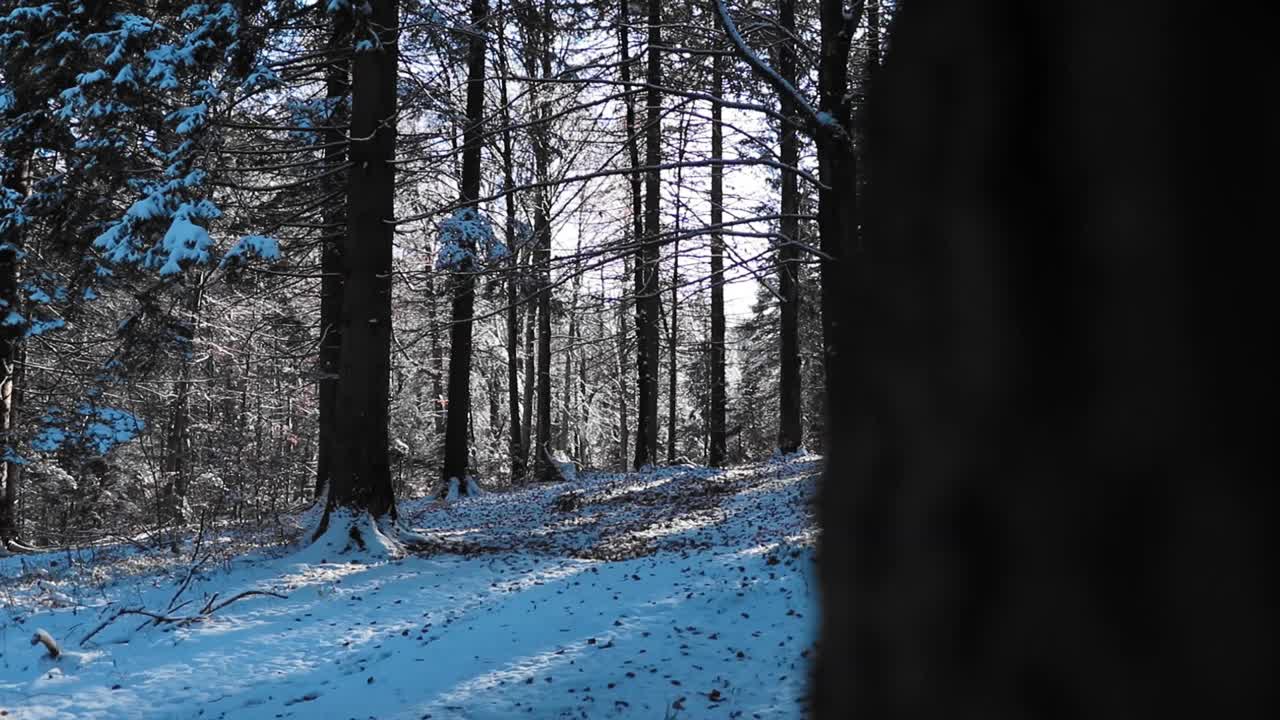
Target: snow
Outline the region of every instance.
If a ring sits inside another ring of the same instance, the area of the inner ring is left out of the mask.
[[[30,302],[46,304],[50,303],[54,300],[45,291],[29,283],[23,286],[27,293],[27,297]]]
[[[646,474],[583,474],[576,484],[539,485],[444,503],[428,498],[400,504],[403,523],[418,529],[419,550],[404,555],[400,528],[337,512],[319,541],[304,547],[263,545],[275,532],[219,530],[204,539],[199,560],[190,537],[177,557],[164,546],[144,551],[130,542],[0,559],[0,708],[17,718],[380,718],[740,718],[802,716],[817,616],[811,506],[819,459],[804,456],[725,471],[689,467],[662,468]],[[65,652],[57,661],[29,643],[37,627],[48,631]],[[309,537],[318,512],[294,515],[297,535]],[[359,528],[367,548],[349,548],[351,527]],[[247,591],[274,593],[245,595],[212,613],[199,612]],[[575,510],[556,510],[568,493],[578,494]],[[141,610],[167,617],[165,622],[122,612]]]
[[[39,336],[49,331],[60,329],[66,326],[66,321],[62,318],[54,317],[56,318],[33,320],[29,325],[24,332],[24,337],[30,337]]]
[[[267,88],[276,86],[280,84],[281,80],[278,74],[271,68],[264,64],[259,64],[252,70],[242,83],[243,88],[248,89],[259,87]]]
[[[53,3],[48,3],[37,6],[15,7],[8,15],[0,19],[0,25],[14,25],[25,22],[49,22],[60,16]]]
[[[204,102],[191,106],[181,108],[167,115],[165,119],[168,123],[178,121],[175,131],[179,134],[188,134],[205,124],[208,107]]]
[[[188,260],[200,263],[207,261],[207,248],[211,243],[207,231],[184,217],[175,217],[162,242],[163,247],[169,251],[167,259],[159,270],[161,276],[181,273],[181,262]]]
[[[98,69],[93,71],[77,75],[77,83],[82,86],[100,82],[108,77],[106,71],[102,69]]]
[[[29,444],[36,452],[51,453],[59,451],[67,444],[77,445],[91,450],[100,456],[105,455],[117,445],[129,442],[145,429],[144,421],[126,411],[116,408],[82,403],[75,409],[79,419],[74,422],[79,429],[61,427],[67,420],[67,414],[58,408],[51,408],[41,419],[43,426]]]
[[[463,207],[455,210],[441,222],[438,228],[440,242],[435,266],[436,270],[449,269],[469,270],[474,261],[476,248],[480,248],[489,262],[500,260],[509,254],[508,249],[496,238],[489,219],[472,207]]]
[[[127,85],[137,89],[137,79],[134,71],[132,65],[126,64],[117,73],[113,80],[113,85]]]
[[[258,235],[249,235],[241,238],[228,250],[220,262],[219,267],[240,263],[252,257],[256,257],[268,261],[275,261],[280,259],[279,243],[276,239]]]

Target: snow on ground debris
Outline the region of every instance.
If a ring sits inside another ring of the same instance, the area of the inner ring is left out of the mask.
[[[99,556],[91,574],[70,555],[50,553],[0,559],[0,710],[16,718],[238,718],[764,718],[801,718],[817,619],[812,508],[819,459],[809,456],[722,471],[679,466],[642,474],[584,474],[578,481],[482,495],[445,504],[427,499],[402,504],[402,520],[431,540],[426,551],[387,560],[306,550],[240,553],[190,569],[191,546],[176,560],[165,547],[149,572],[136,572],[144,552],[133,548]],[[47,630],[65,650],[57,661],[29,642],[38,629]],[[252,589],[288,596],[247,595],[203,617],[201,611]],[[116,614],[138,608],[167,619]],[[79,640],[113,617],[83,648]]]

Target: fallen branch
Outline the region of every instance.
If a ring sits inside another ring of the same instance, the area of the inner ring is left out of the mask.
[[[257,595],[264,595],[274,597],[281,599],[288,599],[288,596],[269,591],[255,590],[251,590],[242,592],[204,612],[199,616],[193,618],[191,620],[200,619],[221,609],[242,598]]]
[[[84,646],[86,642],[120,617],[126,615],[138,615],[149,618],[150,622],[144,622],[140,629],[146,625],[174,624],[180,627],[205,620],[214,613],[243,598],[255,596],[267,596],[288,600],[288,596],[271,591],[261,590],[247,590],[216,604],[217,594],[212,595],[202,609],[196,614],[184,616],[177,616],[154,612],[143,608],[120,608],[110,617],[102,622],[80,640],[80,646]],[[189,600],[178,605],[176,609],[189,604]]]

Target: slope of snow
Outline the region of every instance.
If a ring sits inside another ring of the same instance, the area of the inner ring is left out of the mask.
[[[0,709],[17,718],[414,718],[801,718],[817,617],[811,502],[818,470],[817,457],[807,456],[722,472],[685,466],[629,475],[586,474],[576,482],[479,495],[445,504],[427,499],[401,504],[402,521],[429,539],[425,550],[392,560],[319,546],[217,552],[192,572],[190,539],[182,556],[124,546],[88,559],[64,552],[0,558]],[[54,661],[29,643],[39,628],[48,631],[65,651]],[[234,532],[203,538],[205,549],[237,544]],[[200,613],[248,590],[276,593],[244,596],[204,616]],[[80,640],[107,622],[87,643]]]

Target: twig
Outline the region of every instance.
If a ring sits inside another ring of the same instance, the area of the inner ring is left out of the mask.
[[[147,625],[174,624],[181,626],[186,626],[192,623],[205,620],[214,613],[243,598],[254,596],[269,596],[281,599],[288,599],[288,596],[271,591],[261,590],[247,590],[216,604],[217,593],[210,597],[199,613],[187,616],[176,616],[153,612],[140,607],[119,609],[109,618],[98,625],[81,639],[80,644],[82,648],[86,642],[121,616],[128,615],[139,615],[150,619],[144,623],[138,629]],[[188,600],[180,604],[175,609],[182,607],[192,601]]]

